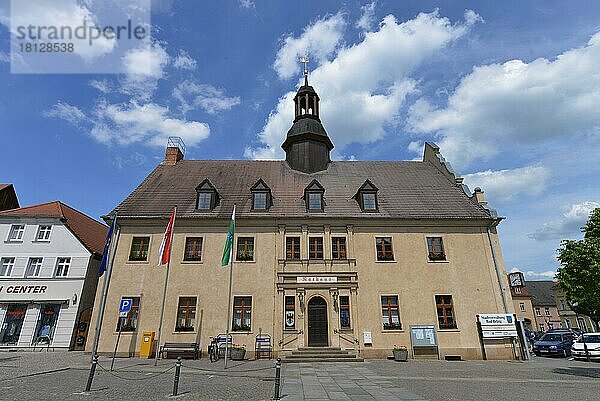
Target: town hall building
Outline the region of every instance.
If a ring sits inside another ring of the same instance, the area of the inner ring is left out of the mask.
[[[511,339],[481,339],[477,324],[477,314],[513,314],[505,269],[496,229],[501,220],[487,205],[479,188],[472,193],[443,158],[437,145],[426,142],[422,161],[331,161],[330,153],[334,146],[320,119],[319,96],[306,78],[295,97],[295,117],[283,144],[286,160],[268,161],[240,160],[184,160],[184,147],[171,140],[164,159],[133,192],[106,217],[107,222],[118,216],[119,233],[98,350],[102,354],[112,353],[117,336],[120,299],[133,299],[133,307],[124,320],[118,355],[139,355],[143,332],[158,330],[166,268],[157,266],[160,245],[171,212],[177,207],[161,342],[196,342],[205,350],[212,337],[225,332],[228,324],[234,343],[246,345],[248,358],[253,356],[256,335],[271,335],[274,354],[284,357],[301,348],[345,349],[362,358],[383,358],[391,354],[394,346],[406,346],[412,358],[458,356],[463,359],[513,359],[514,353]],[[236,227],[233,257],[232,318],[227,322],[228,267],[221,267],[221,257],[234,204],[236,208]],[[98,290],[94,312],[99,311],[100,294]]]

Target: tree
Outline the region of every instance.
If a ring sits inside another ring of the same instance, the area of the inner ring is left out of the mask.
[[[591,212],[587,224],[581,229],[585,237],[581,240],[563,240],[558,250],[559,254],[558,259],[562,266],[558,270],[557,277],[560,287],[565,291],[567,300],[571,303],[577,303],[577,307],[573,308],[575,312],[586,315],[595,321],[597,326],[600,321],[600,208],[596,208]]]

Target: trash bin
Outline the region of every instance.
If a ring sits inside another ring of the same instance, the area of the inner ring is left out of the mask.
[[[144,331],[142,337],[142,341],[140,347],[140,351],[139,353],[140,357],[153,357],[155,352],[155,346],[154,342],[155,332],[151,331]]]

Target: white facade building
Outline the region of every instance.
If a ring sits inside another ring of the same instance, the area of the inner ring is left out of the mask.
[[[27,348],[44,346],[69,349],[84,349],[98,278],[98,268],[108,227],[60,202],[49,203],[0,212],[0,348]]]

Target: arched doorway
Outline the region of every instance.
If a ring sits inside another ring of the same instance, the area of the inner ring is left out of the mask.
[[[308,303],[308,345],[312,347],[328,347],[328,333],[327,310],[327,302],[321,297],[317,296],[310,299]]]

